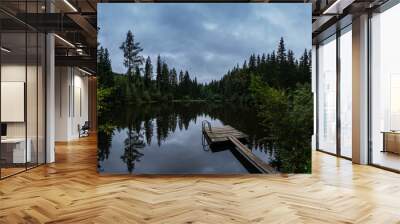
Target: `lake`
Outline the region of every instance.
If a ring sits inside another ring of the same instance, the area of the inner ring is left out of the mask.
[[[122,174],[126,173],[141,174],[237,174],[256,173],[257,171],[252,167],[229,145],[224,145],[215,149],[209,149],[202,135],[202,121],[207,120],[214,126],[229,125],[245,133],[249,136],[246,144],[257,157],[272,165],[277,164],[274,158],[273,144],[262,140],[269,135],[264,132],[258,121],[255,110],[250,107],[231,104],[214,104],[206,102],[176,103],[161,103],[143,104],[114,110],[112,114],[103,115],[100,122],[99,141],[98,169],[100,173]]]

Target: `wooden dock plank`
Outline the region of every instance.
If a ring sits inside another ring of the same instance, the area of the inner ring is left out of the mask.
[[[248,137],[247,135],[243,133],[228,125],[227,126],[217,127],[212,127],[211,130],[208,128],[204,128],[203,131],[207,137],[211,144],[216,143],[224,142],[229,141],[228,137],[231,136],[233,136],[239,139],[244,139]]]
[[[210,145],[218,143],[226,142],[230,142],[234,144],[236,150],[258,170],[263,173],[275,173],[275,170],[268,164],[260,159],[252,153],[250,149],[246,146],[240,142],[240,139],[246,139],[248,136],[245,134],[228,125],[227,126],[217,127],[211,127],[211,126],[203,128],[203,133]]]
[[[275,170],[268,164],[260,159],[252,153],[250,149],[249,149],[236,138],[232,136],[231,136],[227,138],[235,145],[235,149],[240,153],[250,162],[258,169],[264,173],[275,173]]]

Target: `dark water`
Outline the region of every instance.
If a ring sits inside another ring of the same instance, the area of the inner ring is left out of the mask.
[[[253,153],[266,162],[270,162],[273,158],[273,152],[264,141],[261,141],[263,136],[267,136],[259,124],[254,110],[248,107],[231,105],[215,105],[201,102],[197,103],[185,103],[151,104],[121,108],[106,116],[104,120],[100,122],[102,126],[99,133],[99,172],[104,173],[165,174],[232,174],[251,173],[255,172],[231,146],[227,145],[212,150],[205,145],[201,130],[201,122],[206,119],[214,126],[230,125],[239,130],[249,135],[248,147],[252,149]]]

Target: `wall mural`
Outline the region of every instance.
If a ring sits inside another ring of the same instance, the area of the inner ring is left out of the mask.
[[[98,140],[98,170],[101,174],[112,173],[153,174],[235,174],[258,173],[311,173],[311,138],[313,131],[313,97],[311,88],[311,4],[207,4],[203,3],[167,4],[154,3],[144,4],[119,4],[103,3],[98,5],[98,121],[99,125]]]

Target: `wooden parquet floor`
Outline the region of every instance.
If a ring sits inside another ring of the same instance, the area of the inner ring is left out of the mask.
[[[99,176],[96,170],[96,138],[91,137],[66,144],[57,144],[57,163],[40,167],[7,179],[0,181],[0,223],[153,223],[303,223],[400,223],[400,175],[368,166],[351,165],[351,162],[318,152],[313,152],[313,175],[283,175],[201,176]]]

